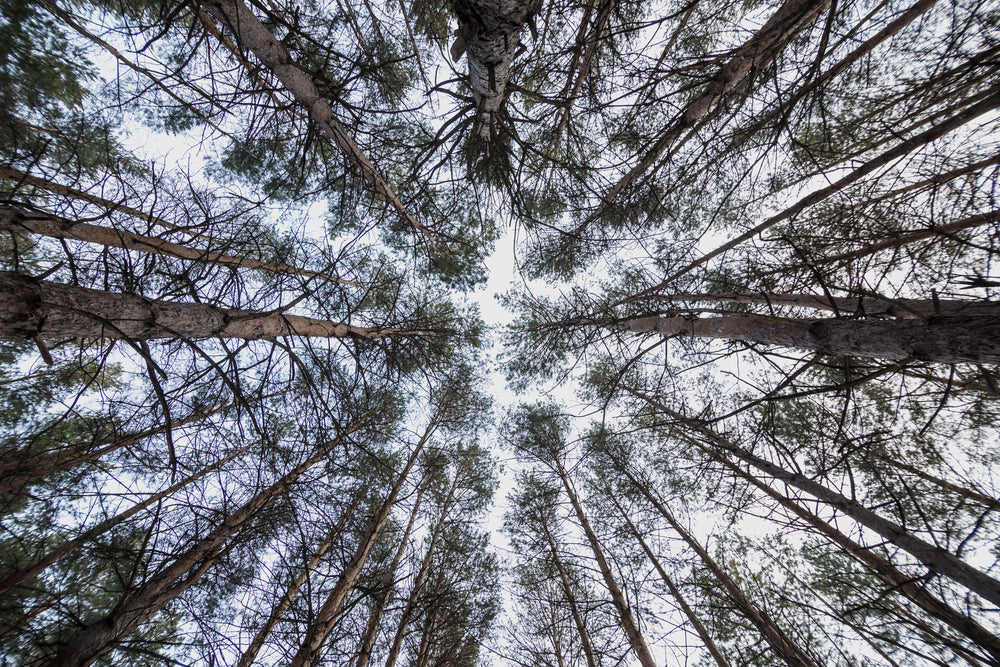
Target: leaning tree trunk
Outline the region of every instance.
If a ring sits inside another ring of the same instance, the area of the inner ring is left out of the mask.
[[[272,339],[285,336],[368,339],[422,336],[430,332],[393,328],[361,327],[343,323],[275,312],[239,311],[205,304],[160,301],[132,294],[108,292],[39,280],[11,272],[0,272],[0,338],[105,338],[138,340],[186,338],[190,339],[209,338]]]
[[[305,637],[298,651],[289,664],[293,667],[312,667],[321,657],[322,647],[336,623],[347,597],[351,593],[375,543],[379,534],[388,520],[401,492],[420,453],[435,430],[435,424],[432,422],[412,452],[385,500],[366,528],[350,561],[344,568],[337,582],[305,631]]]
[[[113,648],[119,640],[126,636],[147,619],[165,607],[175,598],[196,583],[221,557],[231,545],[231,539],[264,509],[286,494],[293,484],[314,466],[328,459],[330,454],[344,439],[367,424],[367,417],[352,425],[339,436],[318,446],[310,457],[265,489],[255,495],[182,554],[149,577],[145,584],[126,596],[110,613],[86,626],[56,654],[48,667],[85,667]]]
[[[966,563],[954,554],[936,545],[925,541],[898,524],[885,518],[857,502],[799,473],[789,471],[748,451],[715,431],[700,420],[690,418],[668,407],[661,402],[638,391],[625,388],[631,393],[669,417],[688,427],[705,441],[700,447],[729,454],[748,464],[759,471],[812,496],[836,509],[917,559],[932,572],[947,577],[994,604],[1000,605],[1000,581]]]
[[[827,354],[895,360],[915,359],[943,363],[969,363],[992,364],[1000,363],[1000,302],[985,302],[979,305],[992,314],[938,316],[925,318],[874,320],[848,319],[794,319],[745,314],[703,318],[689,317],[646,317],[622,320],[609,324],[612,328],[635,332],[722,339],[819,351]]]
[[[473,134],[488,145],[497,134],[500,111],[506,99],[511,65],[519,47],[522,29],[538,11],[542,0],[455,0],[454,8],[459,20],[459,32],[451,51],[453,59],[457,61],[465,51],[467,58],[470,84],[476,109]]]
[[[565,469],[561,463],[557,462],[556,470],[590,546],[595,560],[598,565],[619,617],[619,621],[642,667],[656,667],[656,663],[640,630],[632,614],[625,597],[617,583],[605,557],[599,541],[592,528]]]

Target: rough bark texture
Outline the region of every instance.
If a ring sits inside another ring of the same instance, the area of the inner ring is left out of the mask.
[[[317,278],[327,281],[360,286],[357,282],[344,280],[330,275],[277,263],[264,262],[245,256],[232,256],[219,251],[197,249],[155,237],[146,236],[122,230],[69,220],[58,216],[11,207],[0,207],[0,230],[38,234],[54,238],[69,239],[189,260],[236,268],[249,268],[281,274],[293,274],[308,278]]]
[[[349,435],[363,427],[365,422],[360,420],[338,437],[319,446],[310,457],[265,489],[255,495],[208,534],[171,562],[149,577],[145,584],[129,594],[106,616],[87,626],[55,655],[48,667],[85,667],[111,649],[117,641],[134,630],[137,626],[163,608],[200,579],[218,560],[227,548],[227,542],[263,509],[286,492],[305,472],[328,457],[329,453]]]
[[[574,595],[568,573],[559,555],[557,546],[546,521],[544,517],[540,517],[540,524],[546,537],[550,552],[559,574],[560,581],[568,602],[573,620],[577,630],[588,667],[597,667],[593,648],[590,636],[579,610],[575,595]]]
[[[827,354],[896,360],[913,359],[945,363],[1000,363],[1000,302],[982,302],[980,309],[993,314],[944,316],[896,320],[823,319],[791,319],[754,315],[738,315],[704,318],[666,317],[648,317],[621,321],[611,326],[626,331],[731,340],[819,351]]]
[[[293,61],[288,51],[256,17],[241,0],[212,0],[201,4],[218,21],[230,27],[241,44],[254,53],[263,65],[283,84],[299,103],[303,105],[320,130],[333,141],[373,187],[403,218],[406,222],[419,231],[433,248],[435,243],[428,229],[413,215],[352,137],[335,117],[331,108],[307,72]]]
[[[520,37],[524,26],[538,12],[542,0],[455,0],[454,7],[459,20],[459,34],[451,54],[457,59],[463,46],[466,53],[470,83],[476,108],[476,118],[473,133],[487,143],[496,136],[500,110],[506,98],[511,65],[520,45]]]
[[[1000,581],[972,567],[948,551],[921,539],[899,525],[879,515],[857,502],[799,473],[792,472],[753,454],[725,438],[698,420],[690,419],[653,398],[630,389],[635,394],[666,415],[684,424],[705,438],[710,445],[741,460],[760,471],[806,493],[835,508],[914,557],[932,571],[947,577],[960,584],[994,604],[1000,605]]]
[[[429,335],[427,331],[411,331],[393,328],[364,327],[294,315],[225,309],[205,304],[158,301],[132,294],[114,293],[38,280],[11,272],[0,272],[0,337],[11,338],[102,338],[139,340],[188,338],[192,339],[209,338],[272,339],[285,336],[368,339]]]
[[[907,319],[920,318],[929,318],[941,315],[992,315],[1000,313],[997,302],[979,300],[929,299],[888,299],[877,296],[828,296],[803,293],[702,293],[665,295],[658,298],[670,302],[712,302],[754,304],[779,307],[792,307],[816,309],[842,314],[877,315]]]

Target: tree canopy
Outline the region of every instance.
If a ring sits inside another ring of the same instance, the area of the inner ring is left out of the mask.
[[[188,0],[0,0],[0,662],[13,665],[553,666],[1000,665],[1000,236],[1000,5],[990,0],[452,0]],[[513,267],[516,279],[495,298],[487,283],[498,267]]]

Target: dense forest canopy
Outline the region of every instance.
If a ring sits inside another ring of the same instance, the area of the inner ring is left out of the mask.
[[[329,0],[0,0],[0,659],[5,665],[586,666],[1000,666],[1000,271],[1000,5],[994,0]],[[517,278],[500,297],[510,324],[498,325],[484,285],[493,266],[514,266]],[[502,376],[518,401],[500,402]]]

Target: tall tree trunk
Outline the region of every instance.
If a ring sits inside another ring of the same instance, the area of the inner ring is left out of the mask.
[[[969,363],[992,364],[1000,363],[1000,302],[983,302],[979,308],[992,314],[942,316],[900,320],[816,319],[794,319],[744,314],[704,318],[688,317],[647,317],[617,321],[608,326],[625,331],[731,340],[817,351],[827,354],[897,360],[914,359],[944,363]]]
[[[701,435],[710,445],[703,445],[730,454],[764,473],[811,495],[835,508],[914,557],[932,571],[947,577],[994,604],[1000,605],[1000,581],[970,566],[948,551],[924,541],[897,524],[884,518],[855,501],[844,496],[801,474],[788,471],[751,453],[720,435],[699,420],[689,418],[639,391],[627,390],[646,401],[655,408]]]
[[[625,300],[630,301],[660,290],[691,271],[723,253],[753,238],[774,226],[841,191],[866,176],[915,150],[932,142],[950,132],[983,115],[992,112],[1000,102],[1000,93],[995,93],[969,107],[959,111],[949,118],[921,133],[899,143],[894,147],[871,159],[833,183],[811,193],[792,205],[732,239],[710,251],[671,274],[659,284]]]
[[[620,469],[634,488],[651,503],[670,525],[673,530],[694,550],[702,562],[724,589],[727,595],[742,613],[762,634],[775,653],[790,667],[818,667],[816,663],[783,631],[767,612],[754,605],[731,576],[722,569],[699,542],[682,527],[644,480],[640,480],[623,464]]]
[[[42,452],[24,459],[4,461],[0,464],[0,471],[4,476],[0,483],[0,495],[15,491],[23,487],[40,481],[48,476],[69,470],[85,463],[99,459],[105,455],[134,444],[149,437],[193,423],[196,423],[235,406],[235,402],[219,404],[207,409],[195,411],[186,417],[140,432],[98,439],[93,442]]]
[[[283,495],[305,473],[317,464],[328,459],[330,452],[352,433],[369,423],[367,416],[353,424],[340,435],[318,447],[310,457],[265,489],[259,492],[180,556],[148,578],[145,584],[123,598],[108,615],[86,626],[56,654],[55,658],[49,663],[50,667],[85,667],[114,647],[115,643],[130,633],[140,624],[170,603],[175,598],[194,584],[216,563],[227,548],[231,547],[231,539],[261,511]]]
[[[580,639],[588,667],[597,667],[595,656],[590,636],[579,610],[568,573],[559,555],[557,545],[544,517],[540,517],[540,524],[546,537],[550,552],[557,569],[563,590],[570,607],[570,611]]]
[[[211,465],[206,467],[161,491],[154,494],[117,515],[110,517],[81,533],[75,538],[66,541],[48,552],[29,566],[0,579],[0,594],[42,573],[45,569],[73,551],[128,520],[132,517],[208,474],[220,469],[226,464],[259,443],[253,442],[238,449]]]
[[[628,604],[612,573],[596,535],[590,525],[583,508],[574,490],[567,473],[560,462],[556,461],[556,469],[587,539],[619,616],[619,620],[632,648],[643,667],[657,667],[655,662],[629,608]]]
[[[273,607],[267,619],[261,626],[237,663],[237,667],[250,667],[273,629],[290,606],[312,571],[343,531],[344,527],[355,512],[371,486],[370,481],[359,486],[347,506],[343,510],[337,522],[314,551],[312,555],[289,585],[279,600]]]
[[[350,561],[345,567],[334,587],[328,595],[324,603],[306,629],[305,637],[298,651],[290,663],[290,667],[311,667],[321,656],[321,649],[333,627],[366,562],[379,534],[387,521],[401,491],[409,478],[409,474],[424,446],[436,429],[436,424],[432,422],[427,428],[423,436],[414,448],[390,492],[366,529]]]
[[[658,573],[684,614],[719,667],[731,667],[730,663],[723,654],[701,621],[687,602],[680,590],[666,572],[662,565],[626,512],[617,501],[613,493],[609,491],[607,495],[625,521],[629,529]]]
[[[706,293],[662,295],[655,298],[668,302],[710,302],[750,304],[779,307],[792,307],[822,310],[841,314],[878,315],[905,319],[928,318],[944,315],[995,315],[1000,313],[998,302],[975,300],[887,298],[875,295],[841,296],[831,296],[802,293],[763,293]]]
[[[642,176],[669,150],[673,148],[685,130],[692,127],[729,100],[735,87],[749,75],[767,69],[797,35],[810,26],[829,5],[830,0],[786,0],[765,24],[746,42],[735,50],[706,88],[679,112],[652,146],[632,169],[614,185],[582,223],[572,233],[573,237],[581,235],[591,223],[600,218],[622,193]]]
[[[256,17],[242,0],[207,0],[200,5],[217,20],[230,28],[240,43],[254,54],[307,110],[311,118],[318,128],[338,146],[350,162],[385,200],[398,212],[403,219],[423,236],[432,248],[436,247],[430,231],[412,214],[357,143],[336,118],[330,106],[305,70],[293,61],[288,51]]]
[[[812,512],[735,465],[726,455],[714,450],[706,450],[710,457],[720,462],[740,478],[751,484],[836,544],[858,561],[871,568],[893,588],[931,616],[943,622],[971,640],[990,654],[996,664],[1000,664],[1000,638],[964,614],[927,592],[925,588],[916,584],[914,578],[898,570],[891,562],[858,543]],[[696,440],[690,439],[693,443],[698,444]]]
[[[384,576],[382,584],[384,591],[377,601],[376,606],[371,615],[357,652],[357,661],[352,667],[367,667],[385,608],[387,607],[393,595],[397,572],[408,543],[416,517],[419,511],[424,490],[424,486],[422,482],[418,488],[417,495],[402,537],[387,571]]]
[[[476,113],[473,134],[488,145],[497,136],[500,110],[506,100],[512,62],[518,50],[522,29],[540,8],[542,0],[455,0],[454,7],[459,20],[459,33],[452,48],[452,58],[457,61],[465,50]]]
[[[103,338],[139,340],[189,338],[210,338],[271,339],[286,336],[370,339],[427,336],[429,331],[357,326],[278,312],[260,312],[225,309],[205,304],[160,301],[132,294],[114,293],[38,280],[11,272],[0,272],[0,338],[21,338],[39,336],[46,338]]]
[[[412,587],[405,606],[401,614],[390,650],[385,663],[385,667],[395,667],[409,623],[426,580],[443,529],[463,471],[460,465],[451,484],[447,497],[441,509],[441,513],[432,533],[431,540]]]
[[[316,278],[326,281],[362,287],[360,283],[321,273],[279,263],[265,262],[245,256],[228,255],[221,251],[196,249],[186,245],[171,242],[160,238],[136,234],[128,231],[81,222],[77,222],[51,214],[5,206],[0,208],[0,231],[23,232],[47,236],[53,238],[77,240],[109,247],[114,247],[234,268],[249,268],[278,274],[297,275],[309,279]]]

